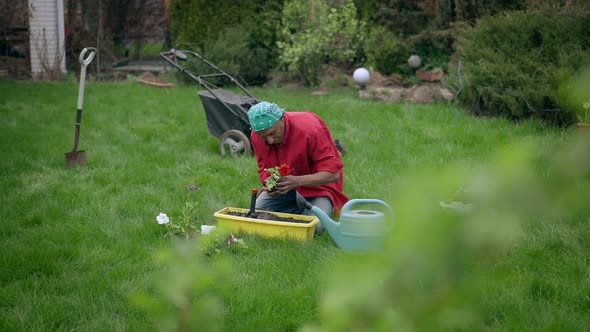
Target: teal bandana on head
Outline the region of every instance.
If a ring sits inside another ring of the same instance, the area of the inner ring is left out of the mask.
[[[262,131],[271,127],[278,122],[285,112],[284,110],[274,103],[270,103],[265,101],[262,101],[255,105],[250,108],[248,112],[248,116],[250,124],[253,130],[257,132]]]

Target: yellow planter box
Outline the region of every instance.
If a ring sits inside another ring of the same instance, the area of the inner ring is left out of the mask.
[[[244,213],[249,211],[249,209],[227,207],[214,213],[220,227],[225,228],[236,233],[241,231],[247,233],[256,234],[269,237],[288,237],[299,240],[312,240],[314,235],[316,225],[319,223],[319,219],[315,216],[300,215],[274,212],[271,212],[279,217],[290,218],[309,222],[304,223],[288,222],[259,219],[230,215],[226,214],[229,212],[235,212]]]

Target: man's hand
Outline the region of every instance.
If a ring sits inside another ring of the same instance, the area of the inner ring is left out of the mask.
[[[276,189],[276,184],[272,191],[267,188],[266,185],[263,185],[262,190],[267,192],[268,196],[272,198],[275,198],[281,195]],[[263,181],[266,182],[266,181],[267,180]]]
[[[276,181],[276,190],[280,195],[285,194],[289,192],[291,190],[301,185],[298,180],[298,178],[300,177],[296,176],[289,175],[287,176],[282,177]]]
[[[284,176],[277,180],[275,186],[275,190],[271,192],[265,187],[262,189],[267,191],[270,197],[276,197],[280,195],[286,194],[297,187],[306,186],[317,186],[330,183],[337,182],[339,178],[339,174],[323,171],[321,171],[313,174],[297,176],[291,175]]]
[[[263,190],[267,192],[268,196],[272,198],[275,198],[281,195],[276,188],[272,191],[269,191],[268,188],[264,187],[263,186]]]

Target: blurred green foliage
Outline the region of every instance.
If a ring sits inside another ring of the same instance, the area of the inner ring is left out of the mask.
[[[549,261],[558,260],[570,239],[547,244],[548,248],[540,248],[543,259],[519,251],[531,231],[535,233],[551,227],[569,229],[587,224],[590,211],[590,141],[585,137],[578,137],[559,153],[549,149],[543,154],[532,144],[520,143],[496,152],[488,165],[474,169],[459,164],[443,169],[419,168],[403,184],[391,200],[396,212],[394,231],[389,236],[387,249],[383,254],[367,255],[349,255],[341,258],[335,267],[331,266],[326,271],[326,291],[320,302],[320,323],[307,325],[304,331],[337,331],[348,330],[397,331],[475,330],[492,328],[509,329],[519,327],[510,312],[500,313],[504,308],[522,307],[514,312],[540,312],[546,308],[547,296],[551,296],[559,312],[568,310],[568,298],[581,298],[590,291],[590,283],[564,286],[545,277],[566,269],[571,270],[569,275],[560,277],[576,281],[581,277],[575,268],[580,261],[566,267],[547,265]],[[460,213],[442,209],[438,201],[457,198],[473,206],[472,211]],[[568,319],[547,321],[557,328],[583,326],[588,319],[573,314]],[[582,241],[580,245],[587,246],[589,227],[583,227],[584,232],[571,241]],[[534,330],[544,328],[546,322],[529,320],[527,328]],[[516,294],[521,294],[523,298],[515,301]],[[536,301],[539,291],[545,295]],[[509,259],[513,254],[517,257],[516,261]]]
[[[221,331],[223,326],[223,315],[224,311],[222,295],[227,295],[229,291],[226,282],[231,274],[231,268],[227,261],[218,255],[215,260],[207,260],[202,248],[208,248],[212,244],[204,244],[199,241],[176,240],[171,247],[160,249],[154,257],[159,273],[153,283],[153,288],[151,292],[144,291],[135,293],[130,296],[130,301],[139,308],[143,309],[156,324],[159,331],[189,331],[193,330],[214,331]],[[206,238],[202,241],[210,241],[216,238]]]
[[[581,123],[590,123],[590,67],[587,67],[574,75],[566,76],[563,80],[558,89],[557,94],[561,104],[564,106],[564,110],[575,114],[578,122]]]

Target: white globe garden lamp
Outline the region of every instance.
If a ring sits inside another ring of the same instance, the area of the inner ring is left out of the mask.
[[[421,65],[421,60],[420,56],[413,54],[415,55],[411,55],[408,60],[408,65],[414,70],[418,69]]]
[[[365,89],[366,85],[369,81],[370,77],[369,71],[367,69],[363,68],[359,68],[354,71],[353,76],[354,81],[358,84],[359,84],[361,90]]]

